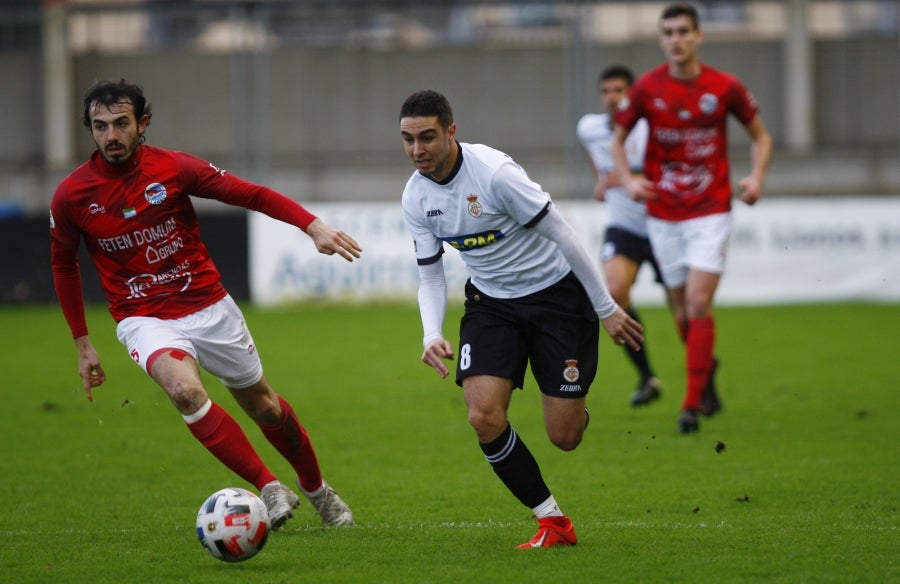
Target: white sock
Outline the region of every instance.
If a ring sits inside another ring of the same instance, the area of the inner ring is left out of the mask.
[[[535,517],[539,519],[554,516],[563,516],[563,514],[552,495],[542,503],[532,509]]]
[[[196,412],[192,414],[181,414],[186,423],[190,424],[194,423],[198,421],[206,415],[212,407],[213,403],[209,398],[200,409]]]
[[[302,489],[304,494],[309,498],[315,498],[321,495],[325,491],[327,484],[323,478],[322,484],[319,488],[312,492],[308,492]]]

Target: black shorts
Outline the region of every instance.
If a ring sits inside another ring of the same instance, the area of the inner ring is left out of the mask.
[[[523,388],[526,367],[529,363],[541,392],[547,395],[568,398],[585,397],[596,374],[599,343],[599,320],[583,287],[571,272],[559,282],[541,291],[517,299],[499,299],[487,296],[468,281],[465,288],[465,312],[460,324],[460,340],[457,361],[456,384],[461,385],[464,378],[473,375],[490,375],[512,380],[515,388]]]
[[[649,239],[638,236],[631,232],[617,227],[608,227],[605,232],[604,245],[601,258],[604,263],[616,255],[623,255],[636,263],[640,267],[645,261],[650,264],[655,274],[655,282],[663,284],[661,271],[653,253]]]

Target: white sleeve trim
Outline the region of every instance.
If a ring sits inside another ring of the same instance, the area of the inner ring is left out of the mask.
[[[443,339],[442,328],[447,306],[447,288],[442,257],[435,262],[425,265],[419,265],[420,281],[418,291],[418,300],[424,335],[423,340],[423,346],[434,340]]]
[[[605,318],[613,314],[618,307],[605,286],[598,270],[593,264],[585,249],[581,244],[575,231],[553,204],[549,211],[534,227],[539,234],[555,242],[568,263],[586,291],[599,318]]]

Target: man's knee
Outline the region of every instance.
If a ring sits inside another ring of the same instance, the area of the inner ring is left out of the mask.
[[[551,443],[558,448],[564,451],[571,451],[577,448],[583,438],[583,430],[569,430],[561,432],[557,432],[549,436]]]
[[[487,443],[493,440],[503,432],[508,424],[505,413],[501,410],[489,410],[470,408],[468,414],[468,421],[478,436],[481,442]]]

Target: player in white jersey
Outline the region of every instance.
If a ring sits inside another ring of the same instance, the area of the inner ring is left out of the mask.
[[[571,521],[562,513],[543,478],[537,463],[506,417],[513,389],[523,387],[526,368],[529,364],[541,391],[546,433],[553,444],[565,451],[576,449],[587,425],[586,395],[596,373],[599,335],[598,318],[617,343],[640,348],[642,327],[613,301],[588,255],[547,194],[508,156],[484,145],[458,143],[451,106],[444,96],[431,90],[410,94],[400,110],[400,129],[406,152],[417,169],[406,184],[402,199],[404,219],[414,239],[420,275],[418,297],[424,332],[422,361],[445,377],[450,373],[444,361],[456,357],[451,343],[443,338],[442,328],[447,304],[447,289],[442,260],[445,242],[459,251],[469,272],[464,315],[461,322],[456,381],[463,389],[469,417],[487,461],[511,493],[534,513],[539,525],[537,534],[519,549],[576,544],[576,536]]]
[[[576,134],[589,157],[590,167],[596,179],[593,198],[605,202],[608,217],[601,256],[607,285],[613,298],[632,317],[640,323],[640,319],[631,301],[630,291],[644,262],[648,262],[654,270],[657,282],[663,283],[647,234],[647,210],[644,202],[633,200],[618,180],[611,152],[613,133],[612,116],[634,79],[633,73],[626,66],[614,65],[603,69],[598,79],[598,98],[606,113],[588,113],[579,120],[576,130]],[[653,370],[644,346],[641,351],[636,351],[626,345],[623,349],[639,373],[639,380],[630,401],[633,406],[645,405],[659,398],[661,385]],[[625,143],[627,159],[633,173],[641,175],[648,136],[648,124],[643,119],[638,122]]]

